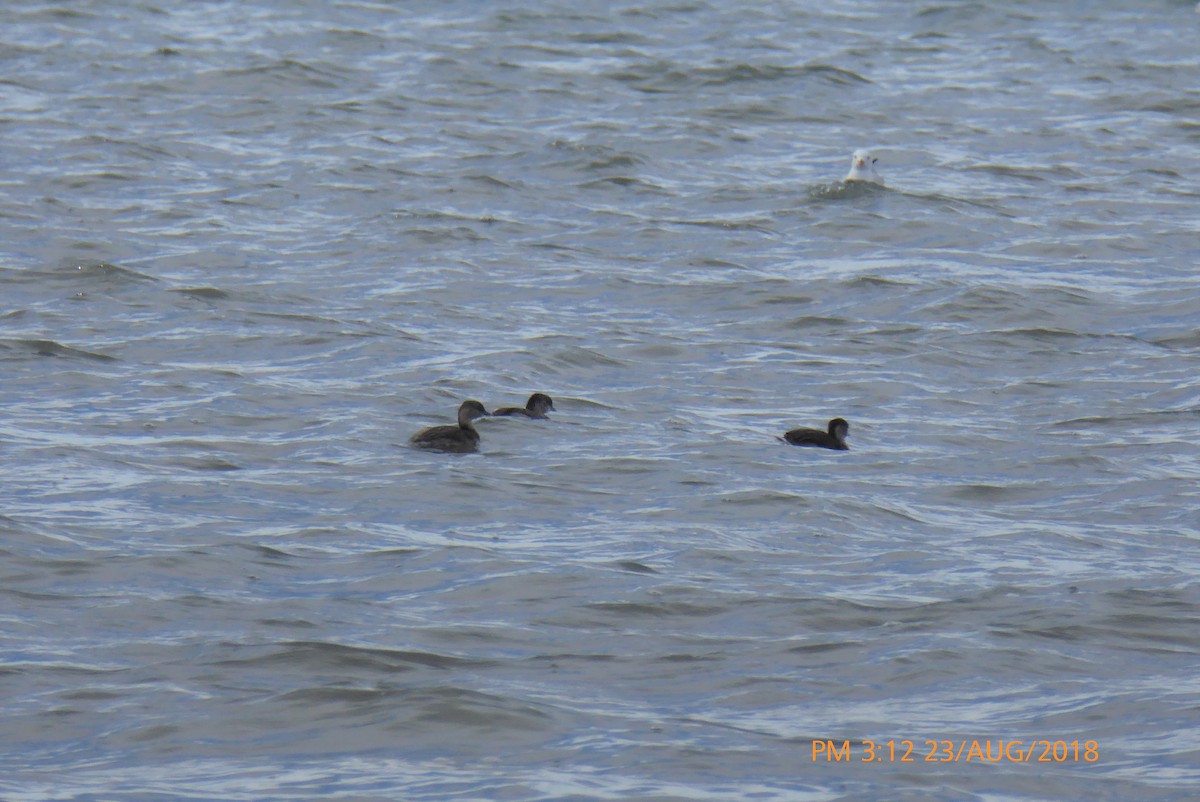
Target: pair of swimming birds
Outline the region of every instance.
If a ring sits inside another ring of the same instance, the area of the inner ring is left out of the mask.
[[[446,425],[430,427],[419,432],[410,439],[410,444],[419,448],[456,453],[466,453],[476,451],[480,438],[472,423],[476,418],[490,416],[526,417],[532,419],[547,419],[547,411],[555,411],[552,398],[543,393],[534,393],[529,398],[524,408],[514,407],[505,407],[489,413],[480,401],[466,400],[459,406],[456,425]]]
[[[488,416],[515,416],[533,419],[547,419],[546,411],[555,411],[552,399],[544,393],[533,393],[524,408],[512,407],[501,408],[489,413],[480,401],[468,400],[459,405],[457,425],[446,425],[427,428],[414,435],[410,440],[410,444],[419,448],[455,453],[466,453],[476,451],[481,438],[472,424],[478,418]],[[779,439],[792,445],[824,448],[836,450],[849,450],[845,441],[849,426],[843,418],[836,418],[828,422],[827,430],[801,428],[788,431]]]

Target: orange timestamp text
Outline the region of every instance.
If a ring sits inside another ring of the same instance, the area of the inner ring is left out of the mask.
[[[844,763],[849,762],[876,763],[948,763],[952,762],[1001,763],[1094,763],[1099,761],[1099,743],[1093,740],[1081,741],[963,739],[959,740],[890,740],[880,743],[869,740],[850,741],[816,740],[811,741],[812,762]]]

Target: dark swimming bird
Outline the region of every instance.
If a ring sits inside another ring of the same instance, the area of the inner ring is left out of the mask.
[[[799,446],[819,447],[836,450],[849,450],[848,446],[845,441],[849,427],[848,422],[841,418],[836,418],[829,421],[827,431],[808,428],[800,428],[789,431],[780,439],[787,443]]]
[[[533,393],[529,398],[524,408],[508,407],[495,410],[492,414],[496,416],[523,416],[535,419],[547,419],[546,411],[556,411],[552,400],[548,395],[541,393]]]
[[[427,428],[414,435],[410,440],[410,444],[419,448],[456,453],[466,453],[476,451],[481,437],[472,425],[472,420],[489,414],[480,402],[473,400],[466,400],[459,407],[457,425],[446,425]]]

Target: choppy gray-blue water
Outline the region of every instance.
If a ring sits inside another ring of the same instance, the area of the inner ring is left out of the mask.
[[[54,3],[23,0],[0,9],[0,797],[8,802],[167,800],[1192,800],[1200,777],[1200,20],[1192,1],[731,3],[725,0],[511,3],[348,2]],[[534,390],[554,396],[552,421],[482,419],[480,453],[454,456],[408,448],[413,431],[451,420],[461,399],[518,406]],[[847,417],[849,453],[785,447],[776,434]],[[887,186],[839,185],[854,148],[872,148]]]

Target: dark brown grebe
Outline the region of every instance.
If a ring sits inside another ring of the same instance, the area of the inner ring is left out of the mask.
[[[457,425],[446,425],[427,428],[414,435],[410,440],[410,444],[418,448],[457,453],[466,453],[476,451],[481,437],[472,425],[472,420],[489,414],[480,402],[473,400],[466,400],[459,407]]]
[[[818,447],[836,450],[849,450],[848,446],[845,441],[849,426],[847,421],[841,418],[836,418],[829,421],[827,431],[808,428],[800,428],[789,431],[780,439],[790,444],[799,446]]]
[[[548,395],[541,393],[534,393],[529,398],[524,408],[508,407],[495,410],[492,414],[496,416],[522,416],[534,419],[547,419],[546,411],[556,411],[552,400]]]

